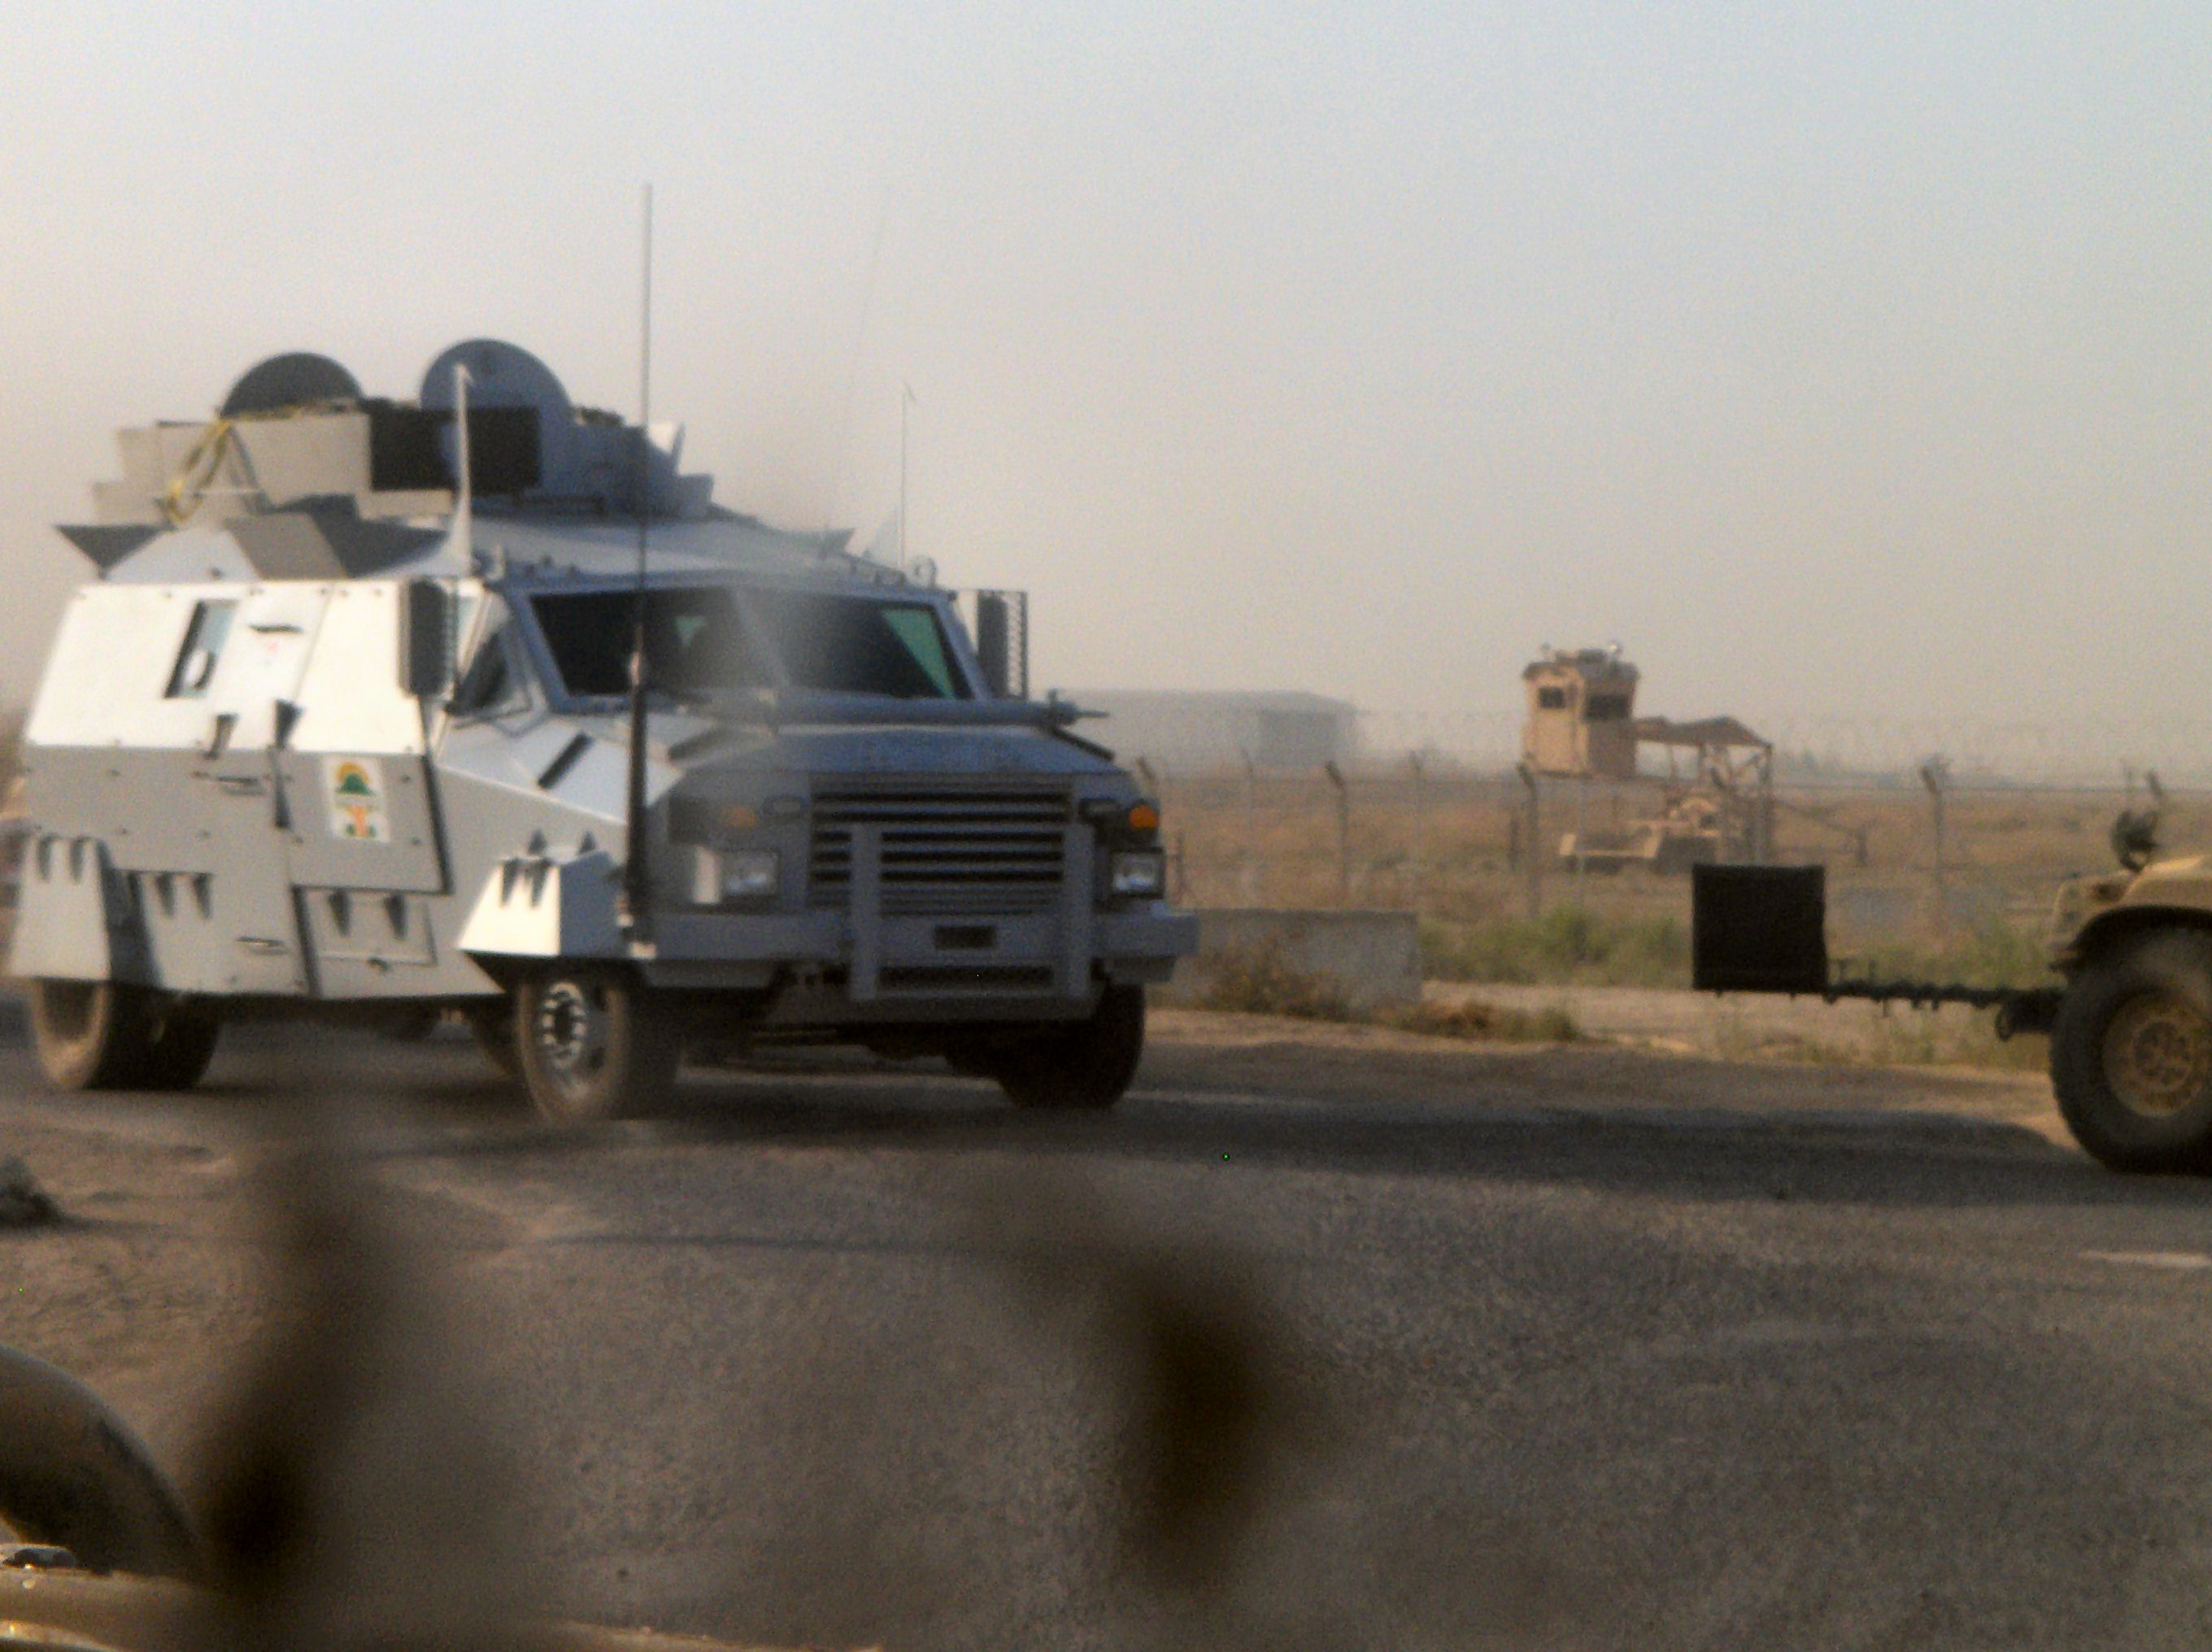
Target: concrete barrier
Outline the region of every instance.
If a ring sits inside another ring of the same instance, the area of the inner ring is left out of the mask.
[[[1420,995],[1419,952],[1415,914],[1407,911],[1352,909],[1200,908],[1200,953],[1181,964],[1170,986],[1153,989],[1155,999],[1166,1004],[1189,1004],[1203,997],[1219,963],[1225,959],[1271,955],[1289,968],[1336,987],[1356,1011],[1413,1002]]]

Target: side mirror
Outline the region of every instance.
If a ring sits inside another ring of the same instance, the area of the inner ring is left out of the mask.
[[[979,664],[994,695],[1001,698],[1025,698],[1028,693],[1026,592],[981,591],[975,596],[975,637]]]
[[[402,691],[419,698],[443,698],[453,686],[457,649],[458,607],[452,589],[438,580],[420,578],[403,585],[400,612],[398,676]]]

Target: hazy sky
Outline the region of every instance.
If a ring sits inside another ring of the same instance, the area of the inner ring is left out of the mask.
[[[1512,724],[1520,665],[1540,644],[1622,641],[1645,670],[1647,710],[1735,713],[1787,732],[1923,721],[2212,726],[2212,5],[2192,3],[1648,3],[986,6],[11,4],[0,12],[0,532],[9,562],[0,691],[27,689],[59,596],[82,568],[46,523],[82,517],[120,422],[204,414],[255,359],[301,347],[337,355],[374,392],[410,396],[435,351],[466,335],[506,336],[544,356],[580,401],[635,410],[637,185],[658,189],[657,416],[682,420],[723,501],[789,522],[877,524],[897,490],[899,384],[914,386],[912,541],[955,581],[1031,589],[1040,679],[1062,684],[1308,688],[1430,721],[1438,738]]]

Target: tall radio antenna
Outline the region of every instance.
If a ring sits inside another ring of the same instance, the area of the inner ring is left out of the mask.
[[[458,482],[456,502],[449,533],[449,542],[459,547],[465,568],[472,544],[472,462],[470,439],[467,387],[471,377],[465,362],[455,361],[453,372],[456,433]]]
[[[653,189],[648,182],[642,191],[640,361],[640,420],[636,440],[635,501],[637,525],[635,586],[633,597],[624,891],[632,943],[650,943],[651,888],[647,839],[647,562],[650,510],[650,458]]]

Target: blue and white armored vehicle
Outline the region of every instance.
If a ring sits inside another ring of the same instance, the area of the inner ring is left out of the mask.
[[[325,357],[277,356],[243,377],[214,419],[124,430],[121,480],[96,486],[96,522],[60,530],[99,570],[68,602],[24,735],[26,844],[11,971],[31,984],[36,1046],[48,1075],[64,1087],[189,1087],[204,1073],[224,1019],[247,1013],[465,1014],[487,1051],[555,1118],[599,1118],[653,1107],[688,1048],[830,1040],[947,1060],[1031,1107],[1109,1107],[1131,1082],[1143,1042],[1144,990],[1196,946],[1195,921],[1167,908],[1157,808],[1056,702],[1026,698],[1025,616],[1010,595],[980,594],[972,637],[952,592],[848,550],[845,535],[785,532],[712,503],[710,479],[680,471],[681,432],[576,407],[539,361],[509,344],[475,340],[441,355],[412,404],[374,398]]]

